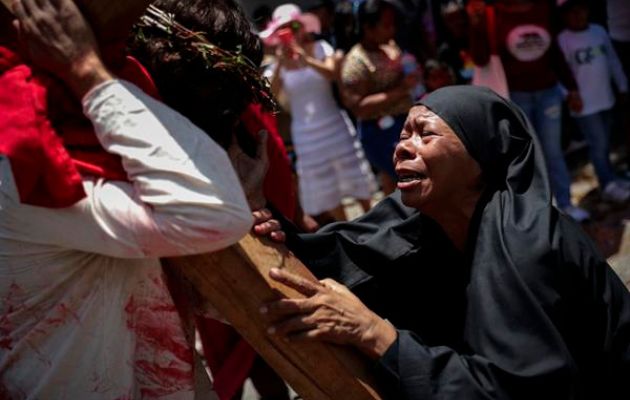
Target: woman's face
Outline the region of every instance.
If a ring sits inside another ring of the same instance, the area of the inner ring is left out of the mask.
[[[394,154],[394,163],[398,179],[398,188],[401,192],[402,200],[404,204],[430,214],[435,210],[442,210],[452,205],[457,206],[459,201],[472,193],[478,193],[481,189],[481,170],[478,164],[468,153],[463,144],[447,123],[424,106],[416,106],[411,109],[400,136],[400,140]]]

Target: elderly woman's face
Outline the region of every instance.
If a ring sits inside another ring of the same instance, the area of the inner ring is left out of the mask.
[[[478,164],[468,153],[463,144],[447,123],[424,106],[416,106],[411,109],[400,136],[400,140],[394,154],[394,163],[398,179],[398,188],[401,192],[402,200],[405,205],[424,211],[431,211],[441,207],[448,207],[471,192],[478,190],[481,176],[481,170]]]

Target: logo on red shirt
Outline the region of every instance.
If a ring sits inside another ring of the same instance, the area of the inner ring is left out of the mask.
[[[551,45],[551,36],[547,30],[537,25],[520,25],[511,30],[507,36],[506,40],[506,44],[509,51],[517,60],[525,62],[534,61],[539,59],[544,55]]]

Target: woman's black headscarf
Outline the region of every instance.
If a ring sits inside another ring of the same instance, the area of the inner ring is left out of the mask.
[[[493,259],[499,262],[535,262],[535,258],[548,253],[555,212],[551,206],[551,194],[543,155],[535,138],[533,129],[521,110],[517,106],[488,89],[474,86],[449,86],[433,92],[418,103],[424,105],[446,122],[460,139],[469,153],[480,165],[483,178],[487,187],[477,218],[477,226],[472,227],[474,246],[474,256]],[[527,243],[528,252],[521,251],[523,243]]]

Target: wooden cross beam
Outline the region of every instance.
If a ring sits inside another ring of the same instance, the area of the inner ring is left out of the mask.
[[[288,342],[266,333],[267,326],[258,310],[263,303],[282,297],[305,297],[296,291],[270,279],[267,274],[272,267],[282,268],[312,280],[316,279],[300,261],[284,247],[266,239],[248,235],[237,244],[227,249],[209,254],[167,259],[162,262],[180,271],[197,289],[252,346],[291,386],[304,400],[334,400],[338,399],[369,400],[381,399],[368,369],[368,361],[353,349],[320,342]]]

